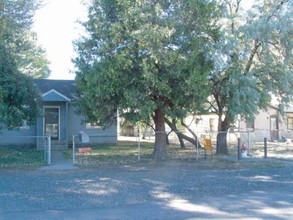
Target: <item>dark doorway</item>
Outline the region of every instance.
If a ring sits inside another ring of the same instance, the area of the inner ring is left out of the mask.
[[[59,140],[59,108],[57,107],[45,107],[44,112],[44,127],[45,135],[50,135],[53,141],[54,140]]]
[[[279,138],[279,131],[278,120],[277,116],[270,116],[270,131],[271,141],[278,140]]]

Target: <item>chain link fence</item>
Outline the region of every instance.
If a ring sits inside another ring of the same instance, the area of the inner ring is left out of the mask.
[[[48,136],[0,136],[0,167],[13,166],[19,166],[40,165],[50,165],[51,161],[51,138]]]
[[[92,152],[92,147],[101,148],[104,146],[116,145],[118,140],[117,139],[117,135],[113,133],[108,133],[98,134],[92,135],[94,134],[88,134],[84,132],[79,132],[79,134],[73,135],[72,138],[72,153],[71,151],[73,165],[84,165],[91,155],[96,154]],[[97,157],[98,153],[96,153]]]
[[[153,151],[156,133],[152,132],[142,133],[137,131],[131,136],[117,136],[113,133],[98,135],[77,134],[72,136],[72,147],[70,155],[74,164],[82,164],[86,156],[98,154],[96,150],[110,145],[115,146],[118,141],[118,146],[106,155],[98,155],[100,160],[106,160],[111,157],[115,160],[123,157],[117,157],[121,155],[125,155],[126,160],[137,161],[143,160],[150,157]],[[268,157],[293,159],[293,131],[287,130],[270,131],[268,130],[249,130],[245,131],[226,132],[226,138],[229,155],[237,158],[242,152],[242,145],[247,146],[247,152],[245,157],[254,158],[259,158]],[[0,166],[19,165],[23,165],[45,164],[50,165],[51,161],[51,138],[46,136],[24,136],[6,137],[0,136]],[[219,132],[203,131],[193,131],[193,136],[187,130],[182,130],[178,132],[170,131],[166,131],[167,153],[169,158],[182,159],[197,159],[206,158],[207,153],[204,149],[206,137],[210,139],[212,150],[208,155],[212,157],[216,154],[217,138]],[[178,137],[181,133],[186,136],[183,139],[184,147],[183,149]],[[96,152],[91,151],[94,146]],[[131,145],[131,147],[125,147],[124,145]],[[198,142],[194,141],[197,136]],[[193,139],[193,143],[189,142]]]
[[[247,130],[245,131],[237,131],[221,132],[222,133],[226,134],[226,138],[229,155],[233,157],[259,158],[267,157],[282,158],[293,158],[293,130]],[[193,135],[185,130],[182,130],[177,132],[171,131],[166,131],[166,142],[168,143],[167,150],[171,147],[176,147],[186,152],[185,158],[201,158],[206,157],[206,153],[204,149],[205,145],[205,139],[207,138],[211,140],[212,150],[211,154],[215,156],[217,145],[217,137],[220,132],[211,131],[193,131]],[[156,132],[144,132],[143,134],[138,131],[131,137],[123,136],[119,138],[125,139],[129,138],[134,141],[139,145],[140,142],[146,142],[155,143],[155,136]],[[185,148],[181,148],[180,142],[177,134],[182,134],[194,140],[197,138],[199,142],[192,143],[183,138]],[[179,155],[181,151],[177,151]]]
[[[253,157],[264,157],[287,158],[293,158],[293,130],[254,130],[252,131],[243,131],[239,132],[239,136],[241,141],[240,145],[246,144],[248,147],[248,156]]]

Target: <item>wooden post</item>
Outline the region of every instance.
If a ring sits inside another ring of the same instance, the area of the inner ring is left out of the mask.
[[[195,131],[197,139],[196,146],[196,160],[198,160],[199,156],[199,148],[198,144],[199,142],[198,137],[198,133],[196,132]]]
[[[238,138],[238,142],[237,146],[238,152],[238,160],[240,160],[241,156],[240,146],[241,140],[242,139]]]
[[[141,159],[141,150],[140,137],[140,130],[138,130],[138,135],[137,133],[138,141],[138,161],[142,160]]]
[[[267,158],[267,138],[264,138],[264,158]]]

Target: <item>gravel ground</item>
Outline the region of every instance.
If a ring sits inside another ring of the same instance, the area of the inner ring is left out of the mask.
[[[274,159],[246,160],[238,161],[214,159],[212,160],[188,160],[184,161],[174,160],[159,162],[151,161],[117,167],[118,166],[104,166],[93,168],[80,168],[72,170],[47,171],[33,170],[0,170],[0,219],[99,219],[293,219],[293,164],[291,160]]]

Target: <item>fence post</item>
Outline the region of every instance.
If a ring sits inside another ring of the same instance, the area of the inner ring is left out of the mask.
[[[238,153],[238,160],[240,160],[241,156],[240,152],[241,154],[240,149],[241,138],[238,137],[237,147]]]
[[[140,161],[141,148],[140,143],[140,132],[138,129],[137,139],[138,137],[138,161]]]
[[[264,138],[264,158],[267,158],[267,138]]]
[[[197,132],[195,132],[196,134],[196,160],[198,160],[199,156],[199,145],[198,147],[199,141],[199,137]]]
[[[75,164],[75,135],[73,135],[72,138],[72,162],[74,166]]]
[[[248,155],[250,155],[250,131],[248,129]]]
[[[43,137],[44,149],[44,162],[47,162],[47,158],[48,148],[48,140],[46,136]]]
[[[49,134],[48,139],[48,165],[52,164],[51,163],[51,137]]]

